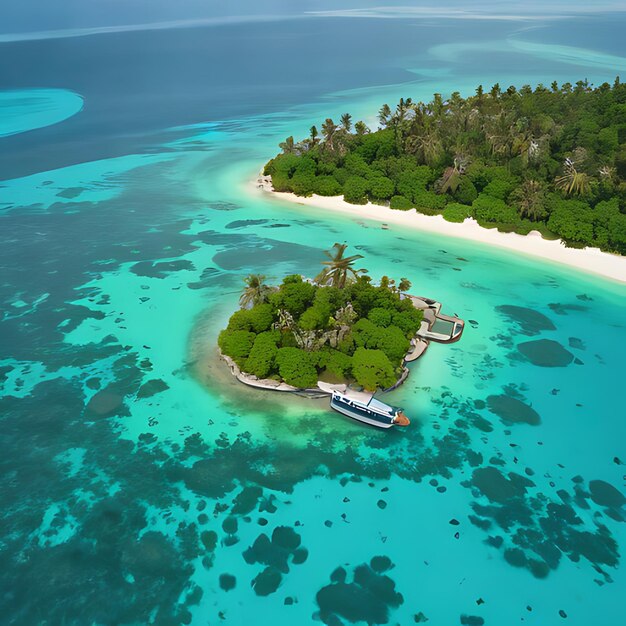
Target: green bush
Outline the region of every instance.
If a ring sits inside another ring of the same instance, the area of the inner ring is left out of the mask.
[[[372,171],[362,156],[358,154],[352,153],[346,156],[343,167],[351,176],[355,176],[361,178],[367,178],[372,175]]]
[[[382,350],[387,356],[392,364],[398,363],[402,362],[410,346],[409,341],[401,329],[393,325],[386,328],[380,329],[379,335],[376,342],[376,348]]]
[[[237,311],[231,315],[227,328],[229,331],[242,330],[250,331],[252,327],[252,321],[249,309],[243,309]]]
[[[218,344],[223,354],[232,358],[241,367],[245,360],[249,355],[255,341],[256,335],[251,332],[243,330],[237,330],[231,331],[227,329],[222,331],[218,337]]]
[[[268,175],[282,174],[288,177],[292,176],[301,161],[299,156],[292,154],[282,154],[278,155],[268,163],[264,171]]]
[[[311,363],[308,353],[303,350],[296,348],[285,347],[278,349],[275,359],[281,378],[288,384],[298,388],[312,388],[316,386],[317,382],[317,372],[315,368]]]
[[[608,243],[611,250],[622,254],[626,254],[626,215],[621,213],[611,216],[608,227],[609,234],[608,235]]]
[[[330,306],[326,303],[318,301],[304,311],[299,320],[299,326],[304,330],[308,330],[323,329],[327,327],[329,322],[331,311]]]
[[[390,208],[398,210],[409,210],[413,208],[413,204],[407,197],[399,195],[391,197],[390,204]]]
[[[287,192],[291,191],[290,180],[286,174],[282,173],[273,173],[272,176],[272,185],[275,191],[280,192]]]
[[[277,344],[277,337],[276,333],[265,332],[257,335],[252,348],[245,363],[245,371],[260,378],[266,378],[272,372],[275,357],[278,351]]]
[[[316,181],[314,173],[307,172],[303,173],[297,172],[290,180],[289,184],[292,192],[300,196],[309,196],[315,191],[316,185]]]
[[[505,180],[497,178],[493,180],[484,188],[483,193],[495,198],[505,201],[508,195],[514,187],[514,183],[509,180]]]
[[[427,191],[420,191],[414,195],[413,200],[417,211],[422,212],[437,212],[443,209],[447,203],[447,199],[445,195],[439,195],[433,192]]]
[[[491,196],[482,192],[472,204],[472,211],[476,219],[480,222],[507,224],[515,224],[520,220],[516,210],[508,205],[502,200]]]
[[[349,172],[343,168],[337,168],[333,175],[333,176],[341,186],[342,188],[351,176]]]
[[[594,212],[588,204],[582,201],[572,200],[558,200],[552,202],[552,208],[548,222],[548,228],[567,242],[592,245],[594,241]]]
[[[311,284],[302,280],[302,277],[298,275],[293,275],[285,278],[279,291],[274,292],[270,296],[270,303],[277,309],[285,309],[295,317],[299,317],[312,303],[315,293],[315,287]]]
[[[256,333],[260,333],[269,330],[275,320],[274,309],[273,305],[267,304],[260,304],[247,311],[251,329]]]
[[[370,192],[374,199],[385,200],[391,198],[395,190],[395,183],[390,179],[383,176],[372,177],[370,181]]]
[[[393,325],[401,329],[405,336],[412,338],[420,327],[423,316],[423,311],[416,309],[412,304],[409,310],[395,312],[393,315],[392,320]]]
[[[344,379],[350,376],[352,367],[352,358],[345,354],[336,350],[332,350],[327,353],[329,358],[325,366],[326,371],[339,379]]]
[[[393,367],[385,353],[380,350],[371,350],[363,348],[358,348],[355,352],[352,358],[352,373],[357,383],[369,391],[375,391],[379,388],[384,389],[391,387],[396,381]]]
[[[389,130],[383,130],[366,135],[363,137],[359,146],[356,150],[356,153],[363,157],[366,162],[370,163],[376,159],[381,159],[386,158],[395,154],[395,139],[393,131]]]
[[[471,207],[463,204],[455,203],[449,203],[444,209],[442,214],[445,220],[449,222],[454,222],[459,223],[464,221],[468,217],[470,217],[472,211]]]
[[[314,189],[314,193],[323,196],[334,196],[341,195],[342,191],[342,187],[335,177],[329,175],[327,176],[318,176],[315,181]]]
[[[345,201],[354,204],[364,204],[368,201],[366,197],[370,187],[369,182],[363,178],[352,176],[344,183],[343,192]]]
[[[375,308],[371,309],[368,315],[368,319],[377,326],[382,327],[386,327],[391,324],[392,314],[390,310],[380,307]]]
[[[478,192],[475,186],[469,178],[463,177],[457,189],[453,195],[458,203],[470,205],[478,196]]]
[[[379,335],[381,329],[370,320],[366,318],[361,318],[354,324],[352,329],[355,345],[359,347],[375,348],[376,346]]]

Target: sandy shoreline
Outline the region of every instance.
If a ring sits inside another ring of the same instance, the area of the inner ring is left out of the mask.
[[[341,196],[329,197],[318,196],[302,197],[288,192],[274,192],[268,179],[256,179],[250,183],[250,188],[259,193],[268,193],[275,198],[328,211],[345,213],[357,218],[373,220],[382,223],[398,225],[423,231],[470,240],[510,250],[516,253],[528,255],[566,265],[622,283],[626,283],[626,257],[604,252],[597,248],[568,248],[559,240],[544,240],[538,231],[533,231],[526,236],[515,233],[502,233],[494,229],[482,228],[473,218],[468,218],[462,223],[447,222],[442,216],[429,216],[417,213],[415,209],[407,211],[401,211],[370,203],[366,205],[353,205],[345,202]]]

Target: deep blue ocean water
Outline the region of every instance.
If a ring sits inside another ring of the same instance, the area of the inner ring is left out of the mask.
[[[588,79],[597,84],[626,71],[625,16],[618,14],[538,23],[491,21],[323,18],[0,43],[0,499],[0,623],[13,624],[415,624],[538,624],[611,625],[625,623],[623,550],[626,539],[626,426],[622,399],[626,288],[567,268],[454,239],[396,229],[291,205],[258,192],[250,182],[286,135],[303,136],[312,124],[348,111],[372,124],[380,103],[488,86]],[[376,432],[334,415],[323,401],[279,397],[241,388],[215,356],[215,338],[235,306],[246,273],[259,270],[275,281],[293,272],[315,273],[323,253],[337,240],[359,249],[371,274],[410,278],[416,293],[436,298],[469,322],[462,341],[452,346],[433,345],[390,400],[405,407],[413,422],[405,431]]]

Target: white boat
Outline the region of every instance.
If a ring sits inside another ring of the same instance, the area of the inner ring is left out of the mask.
[[[410,424],[409,420],[400,408],[388,405],[374,398],[373,395],[369,396],[364,394],[353,395],[345,394],[335,390],[333,391],[330,404],[333,409],[355,420],[381,428],[389,428],[395,425],[400,426],[406,426]]]

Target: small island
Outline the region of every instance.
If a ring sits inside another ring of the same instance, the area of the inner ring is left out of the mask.
[[[345,256],[347,245],[336,243],[327,254],[322,270],[313,280],[294,274],[286,277],[279,286],[266,285],[264,275],[249,275],[240,300],[241,308],[230,317],[227,328],[221,331],[218,340],[220,352],[239,381],[254,387],[278,391],[303,392],[314,395],[341,393],[356,394],[352,398],[363,400],[363,392],[369,392],[368,399],[378,390],[388,391],[403,383],[409,372],[406,364],[416,360],[424,353],[430,341],[449,343],[460,339],[464,326],[463,320],[441,314],[441,304],[432,299],[408,295],[411,284],[405,277],[397,282],[384,275],[375,285],[364,269],[356,269],[355,264],[363,255]]]
[[[283,152],[265,164],[261,186],[271,183],[274,191],[306,196],[342,197],[349,204],[360,205],[370,202],[401,211],[415,210],[426,215],[441,215],[446,221],[461,223],[471,218],[482,227],[524,235],[537,230],[545,239],[560,239],[569,247],[593,246],[607,252],[626,255],[626,86],[617,78],[613,85],[606,83],[594,88],[585,80],[572,84],[501,89],[497,83],[487,92],[480,85],[472,97],[464,98],[456,91],[446,99],[437,93],[429,104],[402,98],[393,111],[386,103],[378,113],[379,128],[371,131],[362,120],[353,124],[351,114],[343,114],[339,123],[327,118],[319,130],[313,125],[309,137],[298,142],[289,136],[280,146]]]

